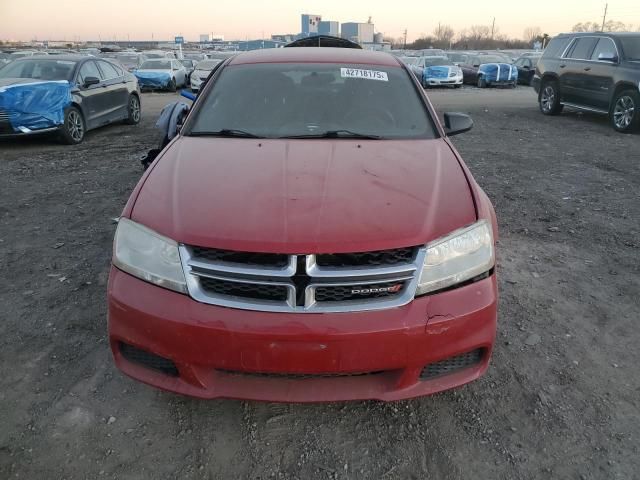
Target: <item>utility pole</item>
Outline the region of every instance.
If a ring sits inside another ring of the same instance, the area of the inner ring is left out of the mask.
[[[606,3],[605,6],[601,31],[604,31],[605,27],[606,20],[608,9],[608,3]]]
[[[405,29],[404,32],[404,50],[406,50],[407,42],[407,29]]]
[[[495,29],[495,17],[493,17],[492,27],[491,32],[491,38],[493,41]]]

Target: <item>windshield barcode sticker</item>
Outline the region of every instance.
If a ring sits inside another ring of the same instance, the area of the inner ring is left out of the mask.
[[[341,68],[341,77],[346,78],[358,78],[376,80],[381,81],[388,82],[388,77],[386,72],[382,71],[377,71],[360,69],[346,68]]]

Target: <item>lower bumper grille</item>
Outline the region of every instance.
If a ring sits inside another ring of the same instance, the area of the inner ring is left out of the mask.
[[[175,364],[171,360],[148,352],[137,348],[123,342],[119,342],[119,351],[124,358],[129,361],[143,366],[150,369],[155,370],[167,375],[175,377],[179,376],[179,373]]]
[[[347,373],[320,373],[316,374],[296,373],[282,373],[260,372],[252,372],[240,371],[221,369],[217,369],[216,371],[230,375],[247,377],[268,378],[277,379],[298,380],[327,378],[334,378],[357,377],[381,375],[388,372],[382,371]]]
[[[427,365],[421,373],[420,378],[422,380],[428,380],[456,372],[456,371],[473,366],[481,362],[484,353],[484,349],[478,349],[456,356],[452,357]]]
[[[3,110],[0,110],[0,134],[10,134],[15,133],[14,129],[12,127],[11,122],[10,124],[8,113]]]

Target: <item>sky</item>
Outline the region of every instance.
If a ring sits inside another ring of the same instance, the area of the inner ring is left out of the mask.
[[[296,0],[195,0],[184,1],[151,0],[0,0],[0,40],[136,40],[157,39],[168,40],[178,35],[184,36],[187,41],[198,41],[199,34],[210,33],[224,35],[226,39],[245,39],[268,38],[272,34],[298,33],[300,29],[300,13],[319,14],[326,20],[366,22],[370,15],[377,31],[394,38],[401,37],[406,28],[409,41],[434,31],[439,22],[452,26],[456,32],[472,25],[491,25],[494,16],[498,32],[516,38],[521,38],[526,27],[537,26],[550,35],[570,30],[574,24],[587,21],[601,21],[606,3],[608,3],[608,19],[630,23],[640,29],[640,0],[459,0],[451,1],[407,0],[396,2],[373,0],[330,0],[318,1]]]

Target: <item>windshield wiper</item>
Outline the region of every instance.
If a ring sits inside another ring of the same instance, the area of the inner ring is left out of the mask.
[[[222,129],[217,131],[192,131],[186,136],[200,136],[223,137],[251,138],[266,138],[243,130],[237,129]]]
[[[302,139],[325,138],[352,138],[365,139],[378,140],[382,138],[377,135],[359,133],[344,129],[338,129],[336,130],[331,130],[315,134],[308,134],[294,135],[279,137],[277,138],[290,139]]]

